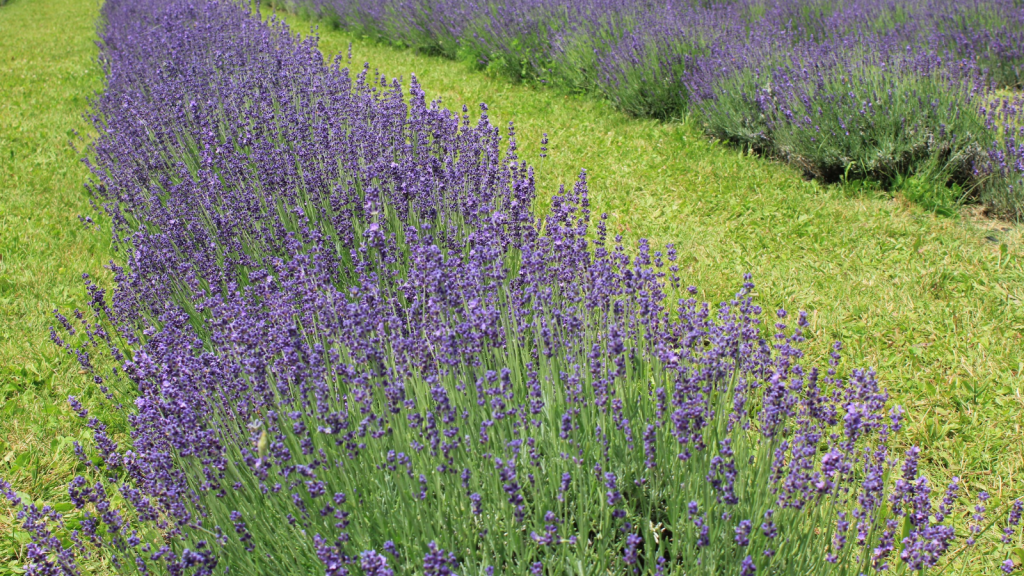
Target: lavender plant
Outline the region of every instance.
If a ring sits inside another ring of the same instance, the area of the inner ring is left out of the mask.
[[[996,143],[989,148],[987,171],[995,179],[999,181],[1001,187],[1011,191],[1010,195],[997,197],[993,201],[1002,203],[1001,209],[1008,209],[1014,195],[1024,189],[1024,128],[1016,121],[1024,108],[1024,100],[1019,96],[1004,95],[996,95],[981,111],[985,119],[986,128],[1001,135]]]
[[[953,183],[969,189],[986,189],[982,182],[992,171],[979,169],[984,159],[992,130],[984,125],[983,119],[970,111],[977,101],[972,88],[978,84],[970,63],[960,66],[956,75],[950,75],[919,54],[901,54],[882,58],[866,53],[852,66],[850,56],[838,57],[834,54],[857,50],[857,46],[811,46],[809,52],[752,72],[742,72],[718,84],[717,93],[700,104],[714,135],[752,149],[783,156],[810,175],[828,181],[857,177],[890,183],[909,173],[924,172],[941,181]]]
[[[872,179],[893,186],[914,175],[948,188],[946,204],[980,200],[1004,215],[1020,216],[1022,203],[1017,188],[986,159],[1004,147],[1004,135],[985,129],[982,109],[998,88],[1019,89],[1024,58],[1024,8],[1015,0],[877,2],[873,0],[822,2],[808,0],[715,2],[684,0],[654,3],[624,2],[620,0],[519,0],[497,3],[486,0],[424,0],[416,1],[310,0],[310,10],[330,13],[333,22],[383,40],[471,62],[519,80],[526,79],[570,90],[600,93],[631,114],[667,119],[691,114],[710,134],[792,162],[809,174],[830,182],[840,177]]]
[[[110,296],[86,279],[92,310],[58,318],[51,338],[77,356],[103,394],[126,415],[127,435],[122,438],[73,397],[69,404],[94,430],[94,443],[75,448],[91,471],[68,485],[76,519],[24,501],[20,516],[33,537],[26,569],[31,574],[80,574],[79,558],[99,553],[121,572],[141,574],[606,574],[852,574],[929,569],[962,547],[954,523],[959,486],[955,481],[936,508],[914,448],[902,460],[891,446],[902,416],[868,369],[841,374],[839,343],[826,367],[806,366],[801,349],[807,317],[778,310],[769,321],[752,299],[749,277],[734,299],[712,308],[682,286],[673,246],[658,251],[643,241],[630,253],[599,218],[592,231],[585,173],[554,197],[548,215],[535,217],[533,171],[518,155],[513,125],[505,133],[489,123],[484,104],[478,123],[428,101],[413,77],[409,91],[364,67],[353,79],[341,61],[325,65],[312,39],[298,42],[280,22],[265,24],[242,7],[218,1],[108,1],[102,55],[109,85],[97,104],[92,190],[110,216],[123,261],[112,265],[118,285]],[[1018,564],[984,538],[998,532],[1008,546],[1021,543],[1019,500],[1007,513],[977,503],[965,543],[1014,571]],[[111,357],[118,369],[102,372],[96,357]],[[0,487],[16,503],[11,485]]]

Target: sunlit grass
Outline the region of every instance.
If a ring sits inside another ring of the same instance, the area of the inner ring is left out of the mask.
[[[0,474],[39,502],[58,503],[67,501],[67,483],[78,463],[71,442],[84,437],[82,427],[65,405],[68,393],[80,393],[86,382],[73,359],[65,356],[47,340],[54,308],[86,307],[80,276],[85,271],[104,282],[108,276],[102,265],[110,258],[108,234],[84,227],[77,216],[91,211],[83,185],[88,172],[80,159],[91,130],[87,117],[88,99],[102,87],[102,73],[96,62],[95,21],[99,12],[98,1],[16,0],[0,9]],[[27,534],[14,529],[13,511],[5,502],[0,505],[0,574],[14,573],[22,564]]]

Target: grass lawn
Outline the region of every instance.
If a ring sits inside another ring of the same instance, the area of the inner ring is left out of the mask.
[[[48,337],[54,307],[67,311],[87,305],[80,275],[85,271],[103,281],[108,277],[102,266],[110,258],[109,234],[84,228],[77,216],[91,212],[83,184],[89,172],[79,159],[92,127],[85,115],[90,97],[102,88],[103,74],[96,61],[95,24],[100,4],[95,0],[16,0],[0,8],[0,475],[38,501],[57,502],[67,501],[67,484],[77,464],[71,442],[83,436],[83,428],[67,408],[66,396],[80,392],[86,383],[75,362],[50,343]],[[11,566],[20,566],[26,534],[12,530],[13,510],[0,503],[0,574],[12,573]]]
[[[338,31],[321,30],[321,46],[327,55],[344,54],[351,40],[355,63],[369,62],[390,77],[417,74],[428,94],[452,108],[486,102],[495,123],[515,122],[521,155],[537,167],[542,210],[559,183],[571,184],[581,167],[589,172],[593,212],[609,212],[611,228],[630,243],[647,236],[657,248],[674,241],[679,248],[686,281],[699,287],[702,298],[718,303],[736,291],[746,271],[753,274],[763,306],[808,310],[812,322],[810,355],[822,357],[836,339],[846,344],[844,367],[873,367],[909,415],[904,442],[924,445],[930,471],[940,480],[961,475],[970,494],[986,488],[997,498],[1024,493],[1024,385],[1024,306],[1021,228],[1012,224],[968,217],[942,218],[867,185],[825,186],[803,180],[795,170],[707,141],[699,129],[685,122],[667,124],[628,118],[601,101],[519,86],[472,71],[460,64],[375,44]],[[91,212],[82,184],[88,173],[79,160],[90,130],[85,117],[89,97],[103,86],[96,60],[94,23],[100,5],[94,0],[16,0],[0,9],[0,475],[37,501],[66,502],[66,483],[76,470],[70,443],[83,432],[65,403],[67,394],[95,394],[73,360],[64,356],[47,340],[53,307],[67,312],[86,303],[79,275],[85,271],[109,285],[103,265],[111,256],[107,230],[88,230],[77,217]],[[0,576],[20,565],[24,535],[13,528],[12,510],[0,504]],[[539,158],[541,133],[549,134],[549,158]],[[311,22],[288,15],[298,31],[309,30]]]

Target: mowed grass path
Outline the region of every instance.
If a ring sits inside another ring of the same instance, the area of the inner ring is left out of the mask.
[[[752,273],[760,303],[767,309],[807,310],[812,324],[807,351],[822,364],[834,341],[844,342],[844,368],[875,368],[881,382],[907,411],[908,426],[902,442],[922,445],[935,480],[961,475],[972,495],[983,489],[1005,496],[1024,494],[1024,245],[1020,226],[994,220],[938,217],[898,197],[862,185],[826,186],[804,180],[796,170],[710,141],[690,122],[663,123],[628,118],[601,100],[524,86],[471,71],[467,65],[392,47],[319,26],[320,47],[329,59],[346,54],[351,41],[354,71],[365,62],[389,78],[417,76],[428,95],[456,111],[464,104],[477,115],[479,102],[487,103],[492,121],[501,127],[513,120],[521,156],[536,167],[541,212],[562,183],[571,186],[581,168],[587,169],[593,213],[609,213],[610,228],[633,247],[639,238],[648,238],[656,249],[676,243],[685,281],[698,287],[700,297],[715,304],[732,296],[746,272]],[[317,23],[295,15],[279,13],[297,32],[308,33]],[[548,158],[540,159],[540,141],[544,132],[550,136]]]
[[[644,236],[657,248],[676,242],[687,282],[700,287],[700,296],[715,303],[730,296],[742,281],[742,273],[753,273],[762,305],[809,311],[812,325],[809,353],[822,358],[836,339],[846,343],[845,367],[872,367],[910,416],[905,442],[924,445],[934,473],[964,476],[972,493],[983,488],[1005,497],[1024,491],[1024,435],[1021,431],[1024,309],[1021,229],[1011,224],[936,217],[879,191],[805,183],[795,171],[710,142],[688,123],[661,124],[627,118],[603,102],[527,88],[469,71],[464,65],[381,46],[340,32],[323,30],[320,45],[328,55],[343,53],[352,40],[355,62],[368,61],[390,77],[417,74],[430,97],[441,97],[450,108],[487,102],[494,122],[515,122],[522,157],[537,166],[542,211],[560,182],[571,185],[580,168],[588,169],[594,213],[609,212],[611,227],[631,245]],[[67,394],[95,395],[95,389],[47,338],[53,307],[68,311],[86,304],[79,276],[85,271],[109,285],[103,265],[111,256],[108,230],[88,230],[76,217],[91,212],[82,185],[88,173],[79,160],[90,133],[86,100],[102,86],[102,74],[95,62],[96,0],[17,0],[0,9],[0,475],[39,502],[66,502],[66,484],[77,468],[69,443],[84,432],[65,404]],[[11,509],[0,503],[0,575],[20,563],[24,535],[15,528]],[[538,158],[542,131],[550,134],[549,158]],[[308,31],[311,22],[289,16],[297,31]]]
[[[48,341],[54,307],[66,312],[87,306],[80,275],[85,271],[107,285],[107,275],[102,265],[110,258],[109,232],[88,230],[78,221],[78,215],[91,213],[83,185],[88,171],[81,161],[83,145],[91,131],[86,114],[89,98],[102,88],[103,74],[96,61],[95,26],[100,4],[95,0],[16,0],[0,8],[0,475],[40,502],[66,502],[68,484],[76,465],[71,441],[84,437],[82,427],[67,408],[67,394],[80,393],[86,382],[75,363]],[[12,509],[0,498],[0,575],[22,564],[25,533],[13,530]]]

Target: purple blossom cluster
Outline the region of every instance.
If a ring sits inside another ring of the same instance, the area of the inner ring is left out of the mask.
[[[26,570],[33,575],[79,575],[81,557],[97,550],[126,573],[309,575],[640,573],[667,574],[853,574],[934,567],[960,538],[951,523],[958,487],[951,486],[937,512],[912,450],[900,467],[890,444],[901,418],[869,369],[840,374],[840,344],[824,368],[806,366],[801,349],[808,318],[779,311],[767,326],[748,277],[735,297],[716,306],[698,302],[681,283],[675,246],[659,250],[642,241],[632,250],[608,235],[603,216],[592,227],[585,174],[554,196],[548,214],[535,216],[533,169],[518,157],[515,130],[492,127],[483,104],[477,121],[427,100],[413,77],[408,90],[365,67],[353,77],[341,60],[325,64],[312,39],[298,42],[280,22],[264,23],[242,6],[215,0],[110,0],[105,4],[101,54],[109,84],[97,103],[92,192],[109,215],[122,263],[112,263],[117,286],[110,295],[85,278],[92,310],[58,318],[51,338],[77,357],[103,395],[126,416],[127,434],[114,434],[75,397],[69,404],[94,432],[93,443],[75,448],[90,472],[71,481],[68,492],[79,519],[70,527],[57,512],[25,502],[19,515],[33,536]],[[1020,503],[998,527],[1007,543],[1019,541]],[[96,356],[112,359],[117,369],[103,373]]]
[[[285,8],[308,7],[333,22],[368,35],[429,52],[478,63],[482,67],[570,90],[600,93],[629,113],[666,119],[690,112],[714,137],[791,162],[811,176],[827,181],[867,177],[888,186],[917,174],[941,186],[951,185],[948,201],[981,200],[1002,213],[1020,216],[1023,205],[1020,168],[1017,142],[1024,118],[1005,105],[1015,136],[985,127],[982,118],[1001,88],[1019,89],[1024,83],[1024,6],[1014,0],[845,0],[717,1],[671,0],[656,3],[609,0],[271,0]]]

